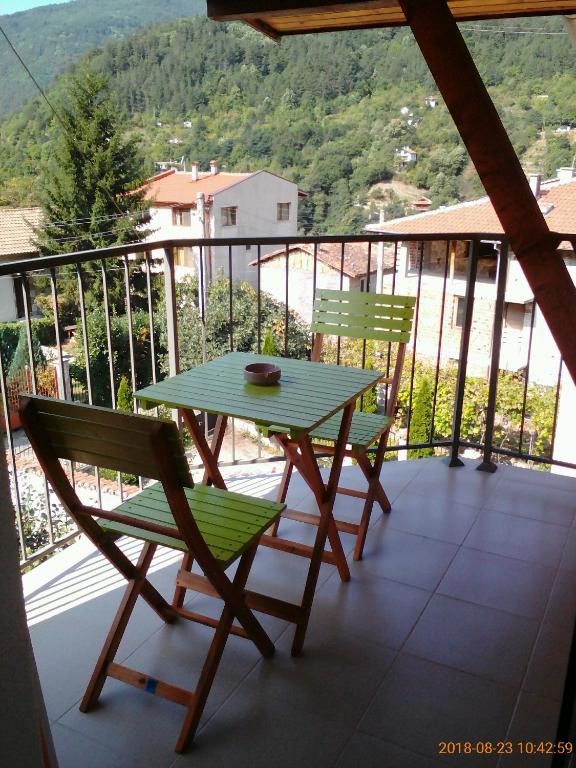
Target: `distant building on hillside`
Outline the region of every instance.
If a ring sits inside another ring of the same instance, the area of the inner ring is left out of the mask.
[[[40,208],[34,207],[25,208],[0,208],[0,261],[9,262],[38,256],[38,250],[34,243],[34,230],[41,222],[42,213]],[[4,277],[0,279],[0,321],[6,322],[16,320],[24,316],[24,305],[20,278]]]
[[[280,244],[283,238],[297,235],[298,197],[303,195],[295,184],[267,171],[248,173],[225,173],[218,170],[216,163],[212,160],[209,172],[200,172],[198,163],[192,163],[192,170],[188,172],[171,169],[145,181],[146,197],[150,204],[150,241],[184,238],[242,238],[277,237]],[[255,286],[255,271],[248,266],[254,255],[251,246],[232,246],[232,279],[251,281]],[[220,272],[227,277],[229,270],[229,247],[223,246],[206,249],[207,279],[215,278]],[[197,269],[198,249],[184,247],[176,250],[175,263],[180,273],[194,273]],[[260,249],[262,254],[274,249],[275,245]]]
[[[396,150],[396,155],[404,164],[415,163],[417,162],[417,153],[413,149],[408,146],[405,146],[400,149]]]
[[[377,245],[372,246],[370,254],[370,269],[368,261],[368,245],[364,243],[346,243],[343,257],[341,243],[330,243],[318,244],[315,252],[314,244],[293,244],[288,247],[288,271],[286,267],[286,247],[278,249],[260,258],[260,285],[262,290],[283,303],[286,299],[286,282],[288,278],[288,306],[300,315],[306,323],[310,323],[312,315],[313,293],[314,280],[317,288],[339,289],[355,291],[376,290],[377,280],[377,271],[380,264],[384,274],[391,274],[394,262],[394,247],[385,249],[384,254],[380,253]],[[258,259],[250,263],[256,276],[258,269]],[[339,275],[342,269],[342,281]]]

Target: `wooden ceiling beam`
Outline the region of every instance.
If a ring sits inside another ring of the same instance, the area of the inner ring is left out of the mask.
[[[348,9],[351,4],[348,0],[333,0],[329,3],[324,0],[300,0],[300,2],[293,0],[255,0],[248,4],[239,0],[208,0],[208,14],[210,18],[221,21],[234,20],[241,18],[247,20],[254,18],[273,18],[277,16],[306,16],[307,14],[320,12],[324,13],[337,12]],[[361,2],[356,2],[352,4],[355,10],[372,9],[377,9],[385,7],[398,7],[398,0],[365,0]]]
[[[576,289],[562,257],[557,250],[557,237],[550,232],[513,147],[461,34],[445,0],[399,0],[413,33],[462,138],[529,284],[572,378],[576,382]]]

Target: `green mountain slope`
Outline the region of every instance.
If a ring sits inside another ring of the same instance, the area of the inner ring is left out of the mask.
[[[440,101],[436,108],[427,108],[425,98],[438,93],[408,29],[396,29],[290,38],[277,45],[243,25],[217,25],[202,17],[150,27],[122,40],[113,41],[89,56],[92,66],[108,72],[129,132],[145,152],[147,173],[153,173],[154,161],[183,156],[200,161],[205,169],[213,157],[221,167],[236,171],[264,168],[293,179],[310,194],[302,209],[302,227],[307,231],[350,231],[361,228],[369,211],[384,203],[389,216],[402,214],[403,202],[392,196],[382,200],[372,186],[394,178],[417,186],[439,206],[482,193],[448,112]],[[576,59],[558,18],[463,25],[464,34],[519,154],[532,169],[550,175],[557,166],[571,162],[574,152],[569,133],[556,133],[557,126],[576,123]],[[33,198],[38,167],[49,150],[53,127],[46,107],[34,100],[0,124],[0,199],[4,204]],[[397,153],[403,146],[411,146],[418,155],[418,163],[403,165]],[[65,85],[60,80],[53,95],[57,100]]]
[[[75,0],[69,3],[40,7],[18,13],[0,16],[0,23],[25,62],[41,85],[46,85],[88,50],[101,45],[110,38],[121,38],[141,28],[157,22],[186,17],[205,12],[205,0],[173,0],[169,3],[159,3],[155,0]],[[0,90],[0,115],[14,109],[34,94],[34,87],[4,39],[0,37],[0,70],[3,84]]]

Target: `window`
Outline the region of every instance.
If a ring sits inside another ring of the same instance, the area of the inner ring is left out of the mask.
[[[290,217],[290,203],[277,203],[277,221],[289,221]]]
[[[172,209],[172,221],[173,225],[178,226],[191,226],[191,213],[190,209]]]
[[[363,292],[364,292],[365,288],[365,279],[361,279],[360,282],[360,291]]]
[[[174,265],[182,267],[187,267],[189,268],[194,267],[194,258],[193,249],[189,247],[176,247],[174,250]]]
[[[454,326],[461,329],[464,325],[465,317],[465,308],[466,306],[464,297],[458,297],[457,300],[455,316],[454,321]]]
[[[235,226],[237,223],[237,206],[232,206],[230,207],[223,207],[221,210],[221,222],[222,226]]]
[[[247,251],[251,251],[252,246],[249,244],[248,243],[245,247],[246,252]]]

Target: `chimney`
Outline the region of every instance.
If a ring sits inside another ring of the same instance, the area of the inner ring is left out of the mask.
[[[540,194],[541,179],[542,177],[540,173],[529,174],[529,181],[530,187],[533,193],[535,198],[538,198]]]
[[[576,169],[573,167],[563,167],[557,169],[557,177],[560,182],[565,182],[570,181],[576,177]]]
[[[198,161],[192,161],[191,165],[191,169],[192,181],[197,181],[198,179],[199,164]]]
[[[211,160],[210,163],[210,172],[213,176],[214,175],[218,173],[218,170],[216,160]]]

